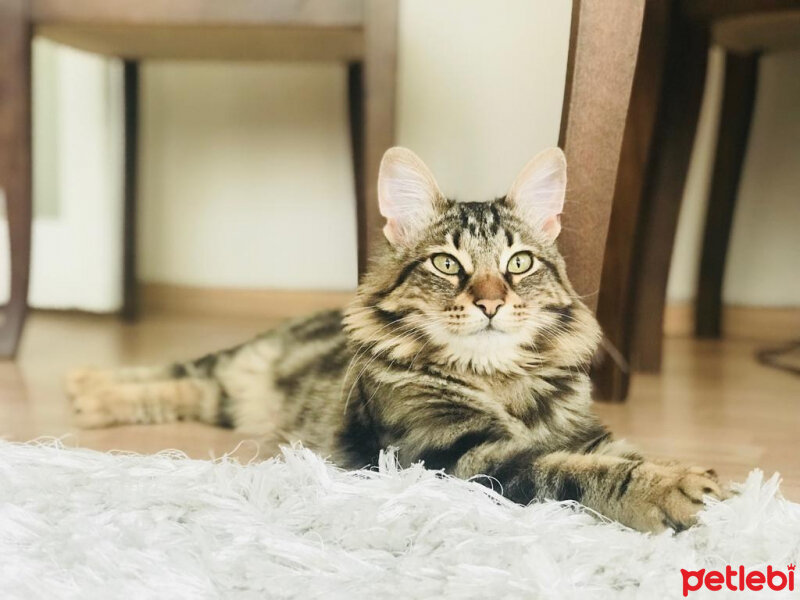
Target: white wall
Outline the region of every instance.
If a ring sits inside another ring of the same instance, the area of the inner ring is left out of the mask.
[[[504,194],[523,165],[539,150],[557,144],[563,97],[572,3],[563,1],[506,0],[501,11],[496,3],[483,0],[405,0],[401,4],[398,97],[397,141],[419,153],[432,169],[444,193],[462,200],[486,200]]]
[[[765,56],[761,62],[757,101],[732,235],[732,240],[726,274],[725,301],[740,304],[800,305],[800,51]]]
[[[122,194],[121,183],[121,66],[116,62],[55,45],[44,40],[36,40],[33,51],[33,118],[34,172],[33,191],[36,213],[33,224],[31,284],[29,298],[32,306],[54,308],[77,308],[100,312],[116,310],[121,302],[121,247],[120,243]],[[7,226],[0,228],[0,301],[7,301],[9,268]]]
[[[210,286],[352,289],[356,284],[354,196],[350,165],[344,66],[333,64],[262,64],[152,63],[144,71],[141,267],[144,280]],[[466,199],[486,199],[503,193],[525,161],[540,149],[557,142],[564,82],[571,7],[568,2],[507,1],[502,12],[486,0],[407,0],[402,3],[400,19],[397,139],[428,160],[445,192]]]
[[[205,286],[350,289],[356,285],[355,210],[347,119],[345,72],[341,65],[156,63],[144,67],[143,80],[140,267],[143,280]]]
[[[345,70],[336,64],[151,63],[144,66],[140,233],[141,271],[145,281],[214,286],[349,289],[355,285],[354,208],[346,114]],[[561,109],[571,6],[568,1],[506,0],[501,11],[489,0],[405,0],[401,1],[397,131],[398,143],[412,147],[432,166],[444,191],[461,199],[482,199],[503,193],[522,164],[537,150],[556,143]],[[63,289],[73,305],[109,309],[118,303],[119,215],[119,100],[110,86],[118,75],[114,65],[67,50],[61,77],[75,95],[65,111],[63,161],[64,210],[78,216],[69,235],[44,252],[39,231],[47,227],[44,217],[35,223],[33,303],[40,306],[63,305]],[[754,124],[735,224],[725,298],[734,303],[800,305],[800,280],[797,276],[800,173],[800,85],[798,53],[765,57]],[[693,296],[697,256],[716,121],[722,63],[712,56],[711,93],[706,102],[680,224],[669,288],[670,299],[683,301]],[[90,289],[102,291],[103,301],[79,296]]]
[[[724,301],[729,304],[775,306],[800,306],[800,141],[800,51],[767,54],[761,60],[755,108],[736,209],[725,279]],[[711,165],[718,122],[724,69],[724,56],[716,49],[711,55],[705,99],[684,198],[670,274],[668,297],[674,301],[687,301],[694,297]]]

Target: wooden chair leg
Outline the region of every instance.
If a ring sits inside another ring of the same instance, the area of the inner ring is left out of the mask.
[[[598,291],[601,287],[603,262],[624,138],[643,25],[649,2],[625,0],[575,0],[573,4],[572,25],[565,94],[559,145],[564,148],[569,166],[569,182],[559,246],[565,258],[572,283],[589,307],[598,308]],[[600,398],[605,394],[602,386],[595,386]]]
[[[720,120],[721,125],[718,136],[704,234],[695,308],[695,332],[698,337],[717,338],[721,335],[722,292],[725,264],[741,172],[746,152],[757,82],[758,56],[754,54],[740,55],[728,53],[725,60],[725,78]]]
[[[366,168],[364,162],[364,107],[363,63],[358,62],[348,64],[348,101],[350,137],[356,200],[358,268],[359,276],[363,273],[366,267],[367,255],[367,245],[366,238],[367,222],[364,178],[366,173]]]
[[[124,127],[123,216],[123,303],[121,311],[122,318],[127,321],[134,321],[139,314],[137,264],[137,186],[138,164],[139,102],[139,66],[137,61],[125,61],[123,69]]]
[[[30,266],[31,226],[32,220],[31,177],[31,98],[30,77],[31,29],[28,17],[28,3],[24,0],[0,0],[0,187],[5,192],[11,262],[11,289],[9,302],[4,312],[4,320],[0,329],[0,357],[13,357],[16,353],[26,316]]]
[[[703,92],[709,43],[707,28],[682,19],[679,12],[680,3],[674,2],[672,10],[660,104],[657,115],[649,163],[649,172],[642,201],[640,224],[638,228],[635,274],[633,285],[634,319],[633,362],[635,368],[647,372],[656,372],[660,369],[663,337],[663,316],[669,271],[681,200],[695,134]]]
[[[569,55],[559,144],[565,151],[569,172],[569,182],[558,246],[565,259],[571,282],[590,308],[596,309],[605,247],[612,208],[613,196],[642,27],[645,2],[641,0],[574,0],[573,5]]]
[[[386,149],[394,145],[397,47],[397,19],[398,9],[397,0],[376,0],[364,3],[365,17],[365,53],[363,79],[364,88],[362,113],[363,131],[363,156],[361,173],[362,191],[358,196],[359,202],[357,209],[358,218],[359,274],[364,273],[368,252],[381,236],[381,218],[378,207],[377,194],[377,177],[381,158]]]
[[[592,371],[596,398],[603,401],[620,402],[627,398],[630,375],[630,357],[633,327],[632,312],[632,285],[636,252],[635,241],[647,171],[647,161],[652,149],[653,136],[663,81],[665,55],[669,32],[670,6],[665,2],[648,2],[645,6],[641,38],[622,145],[604,259],[597,314],[605,336],[604,358]]]

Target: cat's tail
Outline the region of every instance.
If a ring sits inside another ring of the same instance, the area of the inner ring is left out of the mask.
[[[74,370],[67,375],[65,386],[76,424],[84,428],[94,428],[125,424],[153,424],[187,420],[195,420],[214,425],[227,425],[222,418],[220,407],[224,395],[220,384],[215,375],[218,361],[224,353],[209,354],[197,360],[156,367],[130,367],[118,369],[83,368]]]

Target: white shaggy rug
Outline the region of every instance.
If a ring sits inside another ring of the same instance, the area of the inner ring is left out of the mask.
[[[702,524],[679,535],[646,536],[597,519],[567,503],[544,503],[523,507],[512,505],[479,484],[444,478],[418,467],[400,471],[388,455],[378,471],[350,473],[337,470],[307,450],[289,450],[283,459],[245,466],[231,460],[193,461],[176,452],[145,456],[63,448],[52,442],[26,445],[0,442],[0,599],[80,599],[433,598],[683,598],[681,569],[738,567],[783,569],[800,559],[800,506],[780,498],[777,475],[765,481],[759,471],[752,472],[736,498],[709,506],[701,516]],[[729,591],[689,591],[689,597],[777,597],[776,592]]]

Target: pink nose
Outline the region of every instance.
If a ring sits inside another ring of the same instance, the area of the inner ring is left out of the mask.
[[[500,299],[479,299],[473,303],[480,308],[486,316],[490,317],[490,318],[494,316],[502,305],[504,305],[504,300]]]

